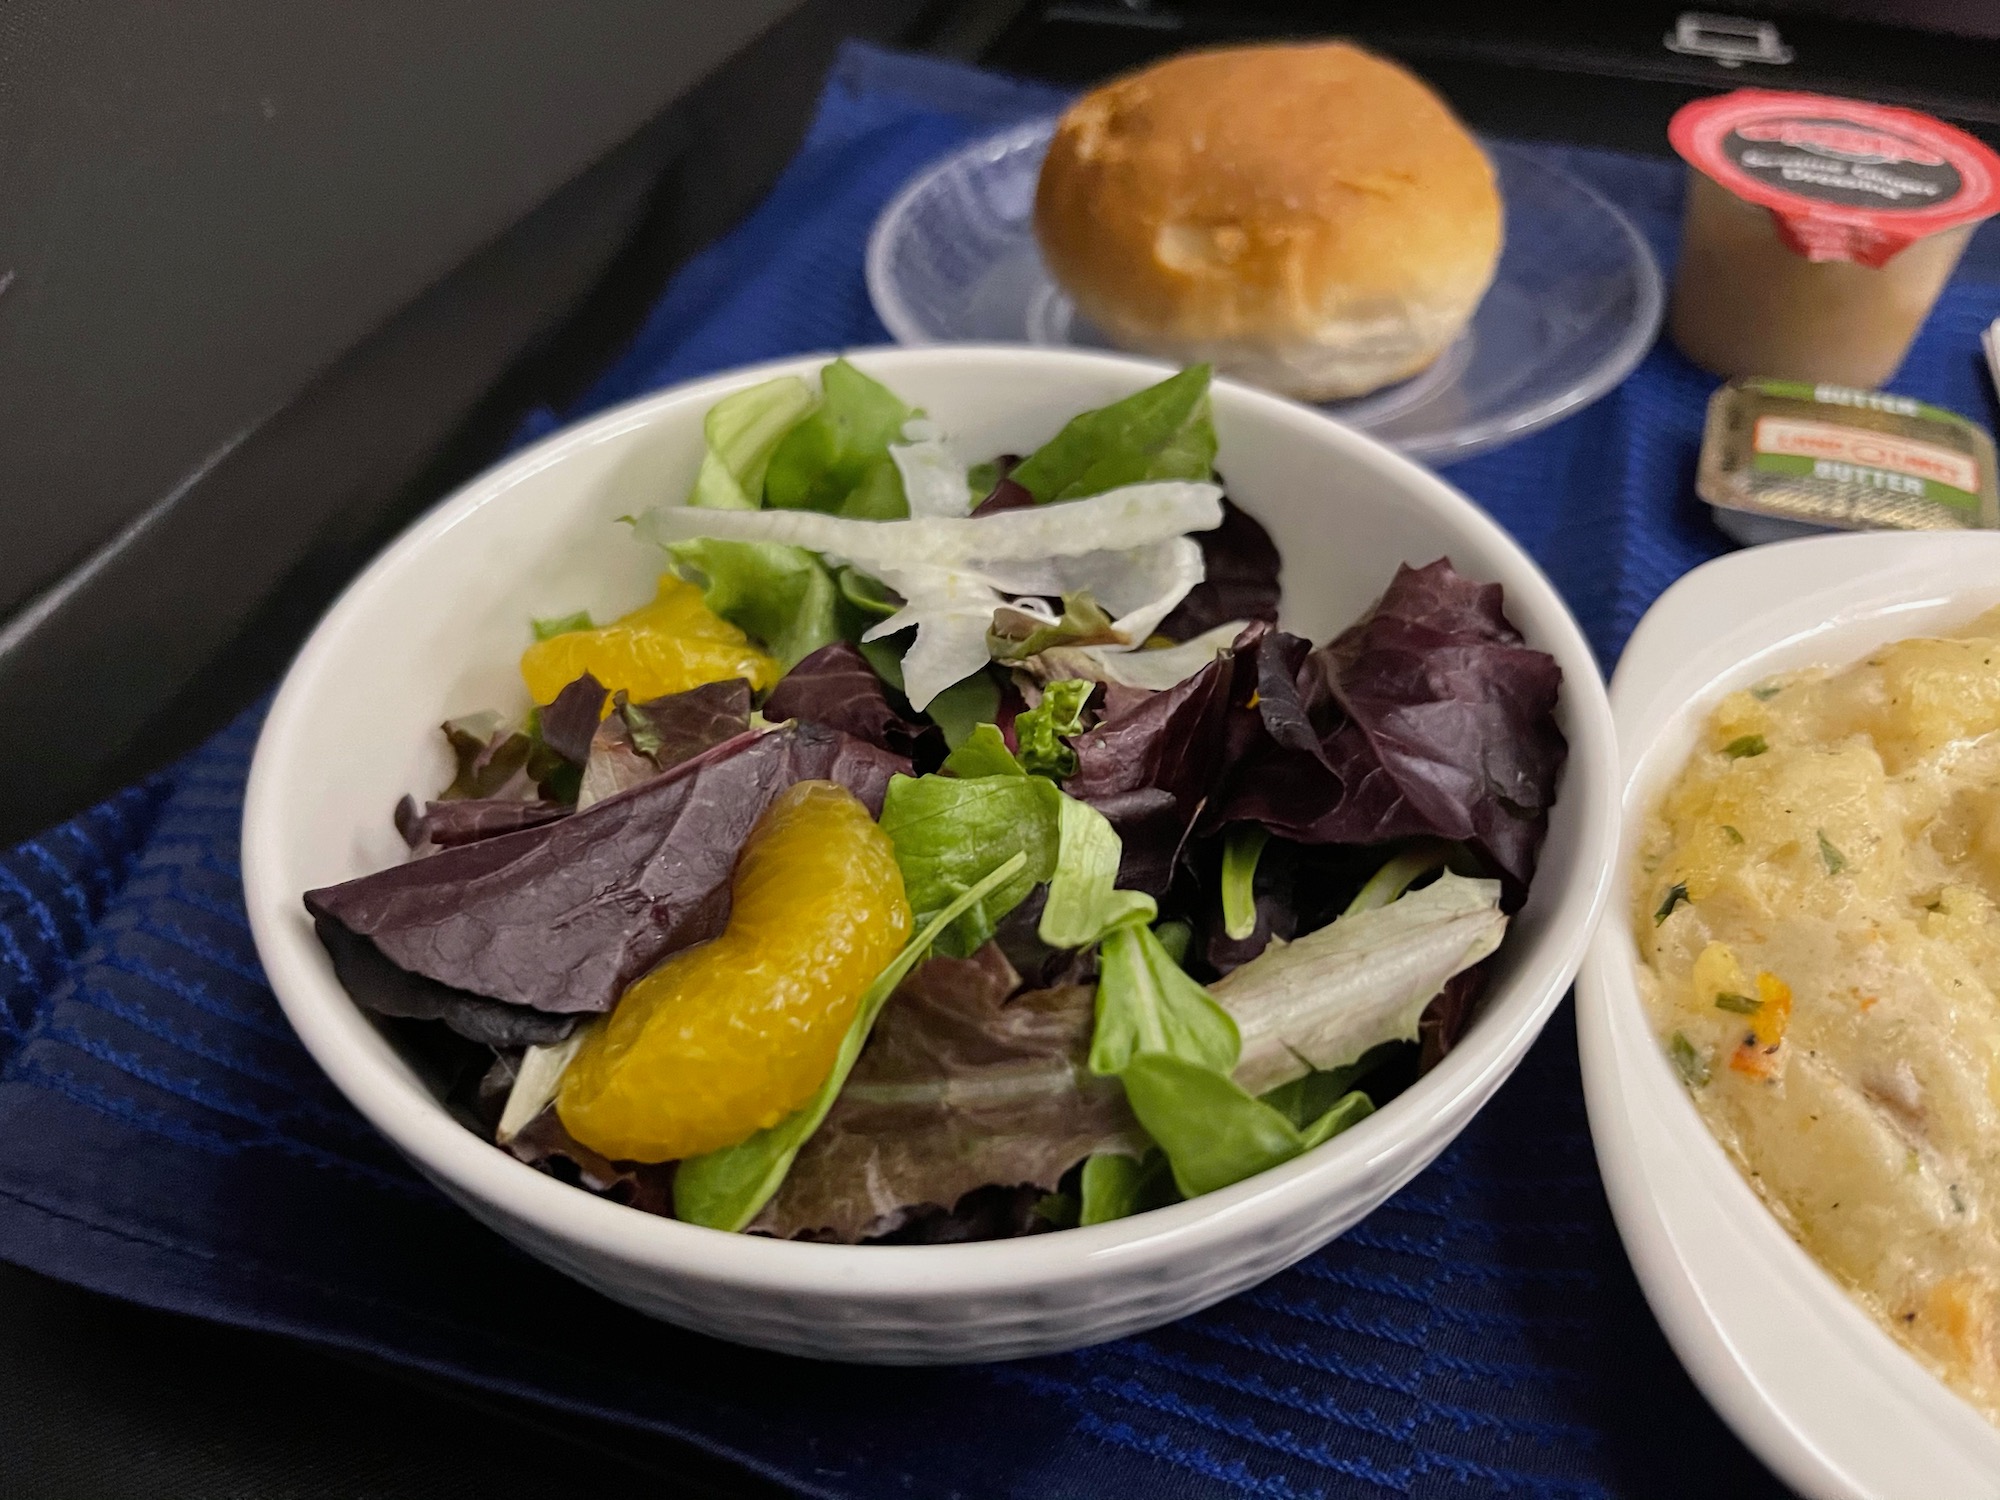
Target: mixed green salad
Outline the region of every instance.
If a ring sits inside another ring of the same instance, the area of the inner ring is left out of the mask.
[[[457,771],[440,793],[395,810],[411,860],[304,897],[352,997],[402,1031],[459,1117],[520,1159],[592,1192],[715,1229],[840,1242],[953,1242],[1093,1225],[1218,1189],[1307,1152],[1377,1109],[1452,1048],[1474,1015],[1483,969],[1530,884],[1567,747],[1554,719],[1561,673],[1508,624],[1499,586],[1467,580],[1445,559],[1399,570],[1356,624],[1320,647],[1277,628],[1280,559],[1265,529],[1225,497],[1203,366],[1076,417],[1035,451],[968,465],[923,413],[843,359],[811,383],[786,376],[729,395],[706,415],[707,451],[689,496],[630,517],[636,545],[660,549],[658,597],[614,622],[580,614],[523,623],[526,716],[491,712],[443,725]]]

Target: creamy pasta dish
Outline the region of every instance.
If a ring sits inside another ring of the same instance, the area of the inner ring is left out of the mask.
[[[1716,1137],[1790,1233],[1900,1341],[1994,1421],[2000,1414],[2000,975],[2000,610],[1949,637],[1899,640],[1846,667],[1781,675],[1724,699],[1646,825],[1633,884],[1643,990],[1662,1043]]]

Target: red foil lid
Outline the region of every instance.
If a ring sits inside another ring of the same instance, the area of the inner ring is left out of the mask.
[[[1739,198],[1768,208],[1789,248],[1812,261],[1848,260],[1879,268],[1913,241],[2000,212],[2000,156],[1968,134],[1919,112],[1827,96],[1748,89],[1687,104],[1670,121],[1670,142],[1685,160]]]

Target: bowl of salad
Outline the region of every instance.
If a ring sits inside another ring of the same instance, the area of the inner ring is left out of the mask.
[[[291,668],[261,733],[244,810],[245,887],[261,959],[292,1025],[344,1095],[447,1195],[535,1256],[643,1312],[718,1336],[793,1353],[882,1363],[998,1359],[1072,1348],[1166,1322],[1253,1284],[1346,1230],[1435,1157],[1509,1074],[1569,985],[1605,898],[1617,840],[1617,772],[1606,696],[1587,645],[1549,582],[1494,523],[1434,475],[1313,410],[1190,370],[1082,351],[944,346],[802,358],[718,376],[642,399],[551,437],[469,484],[409,530],[336,603]]]

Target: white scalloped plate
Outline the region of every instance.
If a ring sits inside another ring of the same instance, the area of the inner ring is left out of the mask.
[[[1592,1132],[1614,1215],[1644,1292],[1682,1362],[1724,1419],[1783,1479],[1807,1495],[1882,1500],[1949,1500],[2000,1497],[2000,1432],[1908,1355],[1780,1228],[1711,1136],[1652,1033],[1638,993],[1625,868],[1644,809],[1690,753],[1703,716],[1719,697],[1771,673],[1817,663],[1844,664],[1883,642],[1954,626],[2000,602],[2000,533],[1873,534],[1816,537],[1737,552],[1689,573],[1664,594],[1641,621],[1612,679],[1611,698],[1623,764],[1625,845],[1607,918],[1594,940],[1577,984],[1580,1053]]]

